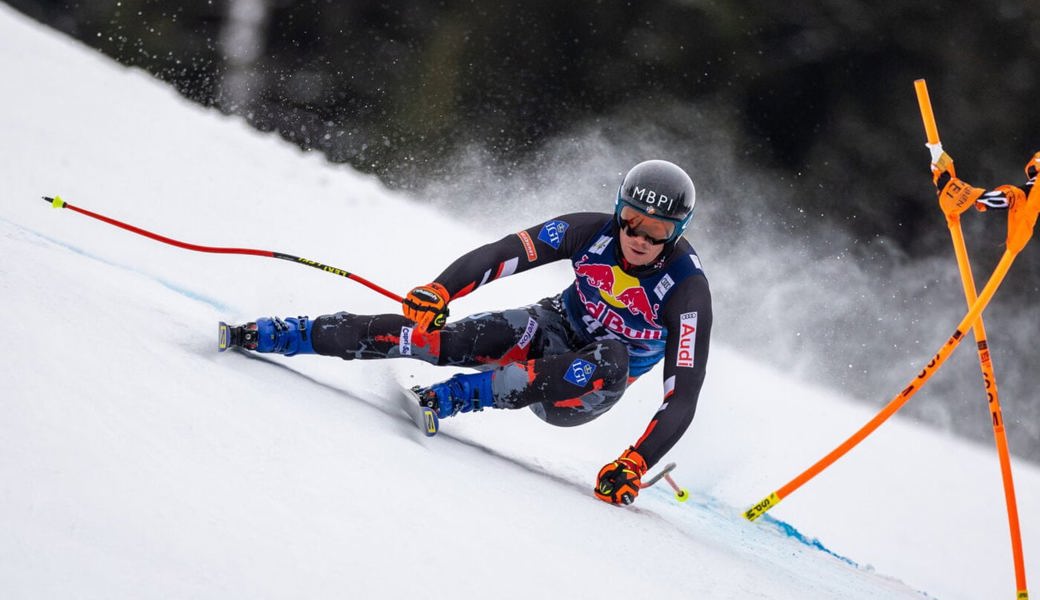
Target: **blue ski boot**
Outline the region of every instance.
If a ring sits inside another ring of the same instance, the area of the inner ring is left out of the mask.
[[[239,347],[262,353],[278,353],[288,356],[299,354],[313,354],[311,330],[313,323],[305,316],[294,318],[261,318],[241,326],[230,326],[224,323],[220,323],[218,350],[224,351],[231,347]]]
[[[433,409],[436,413],[438,418],[446,418],[461,412],[482,411],[485,407],[494,407],[494,398],[492,388],[494,370],[470,374],[456,374],[448,380],[418,391],[421,405]]]

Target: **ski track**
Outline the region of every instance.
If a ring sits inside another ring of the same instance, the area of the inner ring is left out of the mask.
[[[380,402],[373,402],[333,384],[326,382],[295,369],[291,365],[257,354],[236,348],[232,353],[285,370],[305,380],[311,384],[329,390],[350,400],[363,403],[405,423],[403,435],[421,443],[428,437],[417,431],[411,417],[403,410],[394,410],[397,398],[380,398]],[[451,419],[445,419],[441,422],[448,430],[443,429],[435,436],[483,453],[514,467],[548,479],[584,495],[591,495],[593,490],[589,486],[545,469],[519,457],[512,456],[475,441],[450,434]],[[767,514],[759,519],[760,523],[768,526],[779,536],[835,558],[855,568],[861,568],[855,561],[828,548],[816,538],[809,538],[793,526]],[[707,511],[719,518],[723,515],[734,523],[743,525],[742,520],[731,518],[735,515],[742,516],[742,509],[728,505],[713,497],[698,493],[682,504],[697,510]],[[639,494],[644,498],[652,495],[660,499],[664,495],[670,498],[673,494],[663,481]],[[674,525],[668,518],[653,511],[634,504],[626,510],[658,519],[670,525]],[[389,395],[395,395],[391,387]]]

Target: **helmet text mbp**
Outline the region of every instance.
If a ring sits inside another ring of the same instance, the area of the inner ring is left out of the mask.
[[[662,194],[658,194],[654,191],[647,188],[642,188],[635,186],[632,193],[632,198],[637,198],[645,203],[653,205],[658,208],[665,208],[665,210],[671,210],[674,199]]]

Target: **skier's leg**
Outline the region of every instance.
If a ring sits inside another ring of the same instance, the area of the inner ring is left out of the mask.
[[[345,312],[315,318],[315,349],[318,354],[340,357],[345,360],[364,360],[406,357],[417,358],[436,365],[440,352],[440,333],[426,334],[414,331],[412,322],[400,315],[392,314],[370,315],[357,315]]]
[[[431,333],[417,331],[412,322],[399,314],[359,315],[342,312],[310,320],[304,317],[282,319],[276,318],[262,318],[253,323],[233,328],[231,344],[260,352],[273,352],[289,355],[308,353],[339,357],[347,360],[408,357],[439,365],[460,366],[476,366],[527,359],[529,351],[540,339],[534,306],[497,312],[477,314],[447,325],[443,330]]]
[[[497,362],[526,359],[528,349],[534,344],[538,327],[531,306],[498,312],[480,313],[449,324],[439,331],[428,333],[416,330],[413,323],[402,316],[389,314],[370,316],[354,315],[343,312],[316,318],[314,328],[314,347],[317,353],[341,357],[347,360],[408,357],[443,366],[458,366],[475,367]]]
[[[514,409],[529,406],[540,418],[554,425],[571,426],[586,423],[610,409],[622,395],[628,383],[628,352],[623,343],[617,340],[605,340],[587,345],[579,350],[503,365],[477,374],[460,374],[419,392],[425,404],[435,409],[441,418],[488,407]]]
[[[526,365],[511,365],[511,369],[505,369],[501,385],[506,398],[511,400],[512,407],[528,406],[538,417],[551,424],[564,427],[584,424],[607,412],[623,395],[629,383],[629,356],[627,347],[620,340],[605,340],[592,343],[578,351],[531,361]],[[528,384],[523,386],[522,378],[526,372]],[[582,386],[583,376],[587,384]],[[518,372],[520,366],[526,367]]]

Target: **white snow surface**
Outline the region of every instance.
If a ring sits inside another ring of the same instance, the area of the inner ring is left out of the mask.
[[[717,330],[697,416],[686,435],[665,459],[693,499],[680,505],[665,484],[646,490],[632,507],[614,508],[592,498],[591,489],[597,469],[638,438],[661,401],[659,370],[641,379],[612,412],[584,427],[557,430],[527,411],[496,411],[450,419],[437,438],[422,438],[394,402],[395,380],[433,382],[452,372],[412,361],[352,362],[313,356],[259,360],[215,350],[217,320],[240,322],[264,315],[396,312],[397,305],[355,283],[283,261],[247,256],[201,254],[174,248],[45,204],[39,196],[61,194],[68,202],[192,243],[278,250],[353,270],[399,293],[431,279],[459,253],[553,215],[542,213],[494,232],[480,231],[345,166],[331,164],[234,119],[192,104],[139,70],[126,68],[0,5],[0,68],[6,84],[0,99],[0,311],[3,321],[0,355],[0,598],[594,598],[605,597],[731,599],[879,598],[1012,599],[1015,593],[1008,528],[996,452],[897,418],[753,525],[740,514],[826,453],[871,417],[873,409],[748,359]],[[556,292],[569,282],[565,264],[502,280],[452,305],[455,315],[519,305]],[[1014,465],[1027,562],[1034,580],[1040,567],[1040,467],[1018,460]],[[589,210],[602,209],[602,198],[589,198]]]

